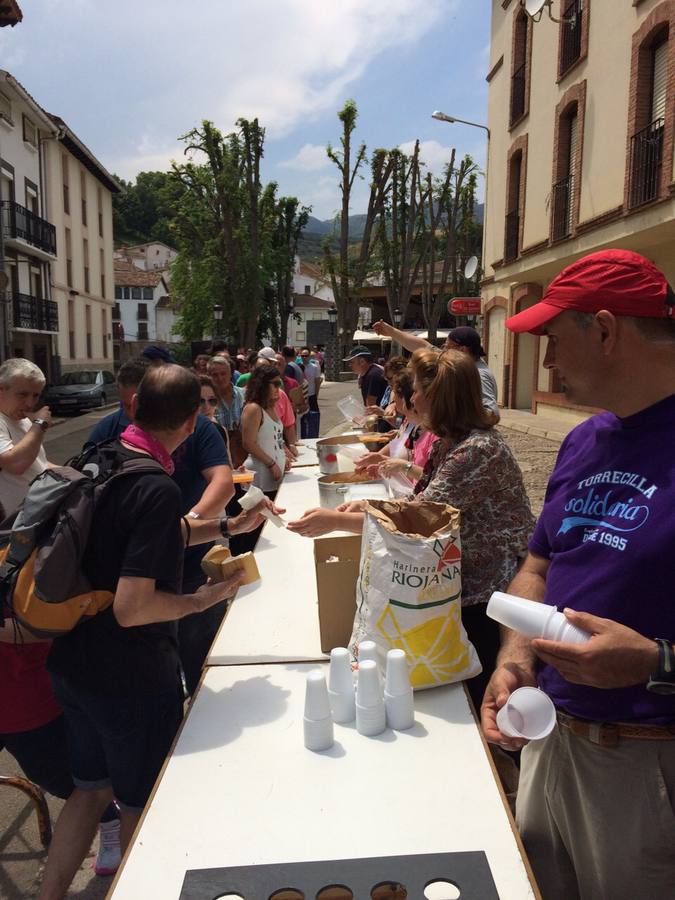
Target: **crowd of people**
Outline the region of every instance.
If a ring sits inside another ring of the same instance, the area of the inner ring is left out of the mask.
[[[563,442],[538,522],[533,517],[518,464],[500,432],[495,379],[483,361],[480,336],[467,326],[453,329],[441,351],[381,321],[374,328],[411,352],[378,366],[367,346],[356,345],[346,360],[357,376],[365,408],[392,429],[386,447],[357,459],[356,469],[381,476],[401,475],[409,486],[402,502],[434,501],[458,508],[461,516],[462,621],[484,670],[466,683],[487,739],[521,759],[516,820],[544,900],[587,900],[669,896],[675,878],[675,620],[672,603],[675,463],[675,295],[660,270],[638,254],[609,249],[582,259],[557,275],[539,303],[506,321],[508,329],[546,336],[545,367],[556,371],[571,403],[606,410],[575,428]],[[112,872],[130,838],[181,720],[185,698],[195,691],[209,646],[239,581],[206,584],[199,562],[214,540],[228,541],[234,553],[250,548],[263,521],[262,507],[241,513],[232,474],[243,465],[266,496],[262,504],[274,512],[277,487],[295,455],[297,439],[318,432],[322,358],[309,348],[236,353],[216,345],[187,371],[156,353],[124,363],[119,372],[120,408],[96,424],[91,441],[112,443],[122,458],[153,457],[162,469],[122,480],[97,508],[82,564],[93,586],[114,593],[112,606],[50,643],[36,640],[8,619],[0,629],[0,670],[6,702],[0,708],[0,743],[16,756],[27,777],[66,801],[56,826],[40,894],[43,900],[63,897],[97,830],[102,834],[98,871]],[[8,515],[19,506],[32,479],[51,465],[42,444],[51,412],[38,404],[45,377],[33,363],[17,358],[0,365],[0,499]],[[561,608],[570,622],[592,634],[586,645],[527,638],[496,624],[485,611],[495,589]],[[527,744],[500,732],[496,716],[514,689],[538,685],[556,704],[557,725],[546,739]],[[311,509],[287,528],[309,539],[336,530],[361,533],[365,504],[351,502],[334,509]]]

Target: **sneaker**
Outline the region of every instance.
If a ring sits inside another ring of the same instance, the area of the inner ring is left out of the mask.
[[[99,847],[94,866],[95,873],[99,876],[107,876],[115,874],[120,864],[121,859],[120,840],[120,823],[118,818],[108,822],[99,823]]]

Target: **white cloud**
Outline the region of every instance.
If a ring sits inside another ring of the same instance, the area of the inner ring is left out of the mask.
[[[185,0],[117,0],[114,16],[101,0],[38,0],[19,26],[0,35],[4,64],[47,109],[61,115],[109,169],[127,178],[150,168],[166,168],[172,158],[182,159],[183,145],[175,139],[208,117],[226,134],[234,128],[237,118],[257,116],[267,130],[268,143],[316,121],[323,114],[337,110],[357,89],[357,83],[366,70],[377,66],[382,55],[404,53],[460,8],[461,0],[349,0],[322,2],[315,0],[249,0],[245,2],[194,0],[186,6]],[[320,172],[327,163],[324,146],[307,143],[286,163],[288,171]]]
[[[436,175],[441,175],[445,165],[450,162],[452,148],[448,146],[444,146],[436,140],[420,141],[420,160],[425,164],[428,169]],[[399,149],[407,155],[412,156],[416,142],[412,140],[399,145]]]
[[[327,167],[332,164],[327,155],[325,145],[308,144],[302,146],[295,156],[278,164],[282,167],[304,172],[311,171],[317,171]]]

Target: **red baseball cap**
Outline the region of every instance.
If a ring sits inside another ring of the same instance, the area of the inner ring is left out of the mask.
[[[563,269],[549,285],[540,302],[508,319],[505,324],[511,331],[541,334],[543,327],[548,321],[567,310],[591,313],[606,310],[617,316],[630,316],[650,318],[675,318],[675,295],[662,272],[648,259],[632,251],[611,249],[590,254]]]

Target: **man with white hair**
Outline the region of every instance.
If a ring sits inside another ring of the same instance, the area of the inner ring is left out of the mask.
[[[34,412],[45,384],[45,376],[38,366],[24,358],[10,358],[0,366],[0,499],[6,515],[15,511],[23,500],[30,482],[48,467],[43,441],[45,433],[51,422],[50,407],[44,406]]]

